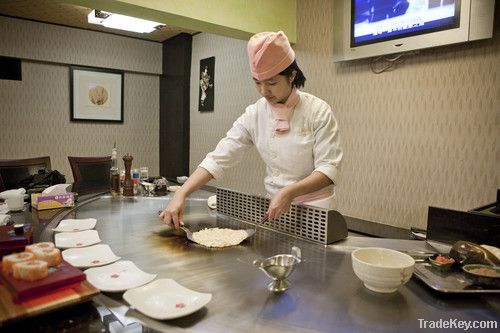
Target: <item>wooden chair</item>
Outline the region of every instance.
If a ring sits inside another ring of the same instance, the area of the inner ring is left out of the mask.
[[[37,174],[39,169],[47,168],[49,171],[51,168],[50,156],[44,156],[40,157],[21,159],[6,159],[0,160],[0,192],[6,190],[16,188],[18,183],[22,180],[27,178],[31,175]]]
[[[111,156],[95,157],[78,157],[68,156],[68,158],[71,168],[74,180],[72,191],[81,194],[100,193],[109,191],[109,185],[110,183],[109,174],[111,166]]]

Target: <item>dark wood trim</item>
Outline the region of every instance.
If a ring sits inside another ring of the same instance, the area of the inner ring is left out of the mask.
[[[160,131],[159,135],[160,159],[160,175],[166,177],[175,177],[189,174],[189,169],[190,109],[189,105],[190,91],[192,36],[185,33],[181,34],[169,39],[163,43],[163,73],[160,78]]]
[[[45,165],[50,171],[51,167],[50,156],[43,156],[43,157],[39,157],[22,159],[8,159],[0,160],[0,167],[15,166],[26,166],[41,165]]]

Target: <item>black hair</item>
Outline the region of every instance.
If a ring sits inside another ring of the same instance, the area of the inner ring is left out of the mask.
[[[294,60],[286,69],[279,73],[279,75],[283,75],[288,77],[293,73],[291,72],[296,71],[296,75],[292,83],[292,87],[299,88],[304,87],[306,79],[303,73],[297,64],[296,60]]]

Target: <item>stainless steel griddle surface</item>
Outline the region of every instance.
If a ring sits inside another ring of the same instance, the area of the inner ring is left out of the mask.
[[[203,309],[186,317],[168,321],[155,321],[129,308],[119,293],[104,293],[96,297],[96,303],[107,306],[124,324],[138,321],[155,330],[173,332],[178,331],[209,332],[383,332],[421,332],[418,319],[500,320],[500,297],[492,295],[449,296],[434,292],[414,278],[394,294],[378,294],[368,291],[354,274],[349,253],[357,247],[381,246],[402,250],[429,251],[424,242],[349,236],[346,240],[325,246],[258,227],[254,236],[237,246],[226,248],[206,248],[187,240],[182,231],[176,231],[162,224],[158,216],[172,195],[165,197],[113,198],[106,195],[82,205],[70,213],[51,222],[40,235],[42,240],[53,240],[52,230],[61,218],[98,218],[97,229],[103,244],[108,244],[116,255],[134,262],[142,271],[158,274],[157,278],[171,278],[188,288],[198,291],[213,293],[212,301]],[[301,248],[303,260],[289,278],[292,287],[283,294],[271,294],[265,287],[271,281],[264,273],[252,265],[252,260],[290,252],[293,245]],[[253,225],[219,215],[208,209],[206,199],[214,193],[199,190],[187,200],[184,221],[193,232],[208,227],[252,228]]]

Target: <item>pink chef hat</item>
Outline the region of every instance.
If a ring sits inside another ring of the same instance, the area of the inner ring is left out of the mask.
[[[253,35],[248,42],[247,49],[252,76],[258,80],[266,80],[278,74],[292,64],[295,58],[295,53],[291,47],[287,37],[282,31],[276,32],[263,32]]]

